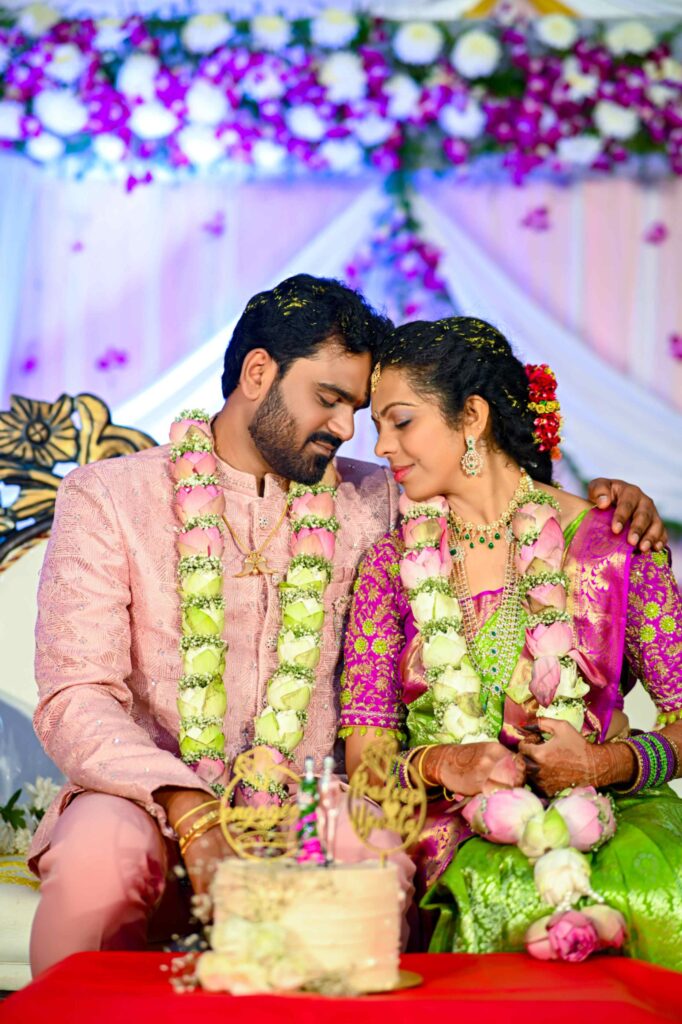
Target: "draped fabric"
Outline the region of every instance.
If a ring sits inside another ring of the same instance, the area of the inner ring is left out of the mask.
[[[155,183],[127,193],[119,183],[59,179],[21,159],[5,156],[0,163],[0,290],[0,366],[4,408],[10,392],[48,400],[63,392],[93,391],[112,406],[117,421],[132,423],[163,440],[169,419],[182,405],[218,406],[223,355],[235,320],[250,295],[299,270],[338,277],[372,230],[375,217],[387,201],[375,176],[244,182],[197,178],[178,185]],[[682,361],[671,352],[671,336],[682,333],[682,250],[675,230],[682,221],[682,181],[648,185],[612,177],[564,186],[538,181],[519,189],[505,182],[477,184],[447,178],[419,181],[417,210],[426,235],[445,250],[442,268],[457,309],[486,317],[508,331],[521,356],[555,367],[565,419],[566,448],[584,477],[604,473],[635,480],[656,499],[667,518],[682,520],[682,449],[672,441],[682,435]],[[346,454],[372,458],[373,430],[365,416]],[[381,307],[386,296],[370,290],[369,299]]]

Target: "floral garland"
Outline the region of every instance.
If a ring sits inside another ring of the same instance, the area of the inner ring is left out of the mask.
[[[175,485],[175,511],[182,525],[177,538],[179,592],[181,600],[182,635],[180,645],[183,667],[177,702],[180,718],[179,743],[181,758],[218,792],[222,792],[226,777],[223,723],[227,704],[224,676],[227,645],[223,639],[224,617],[222,554],[224,546],[224,495],[218,483],[210,419],[204,410],[184,410],[172,425],[170,458]],[[288,516],[292,532],[292,558],[281,586],[282,623],[278,638],[279,665],[267,683],[267,707],[254,719],[255,745],[266,745],[280,763],[291,756],[303,737],[321,649],[321,635],[324,623],[324,592],[332,577],[336,534],[340,526],[335,516],[336,472],[330,464],[325,482],[311,487],[292,483],[287,497]],[[262,791],[277,799],[284,797],[283,786],[264,777]]]
[[[0,144],[47,165],[59,161],[72,173],[112,174],[132,187],[159,178],[213,170],[275,174],[294,169],[348,174],[366,165],[387,173],[419,167],[468,169],[476,158],[494,162],[518,181],[538,167],[562,174],[592,169],[606,171],[648,156],[659,173],[682,173],[682,148],[678,110],[682,88],[682,66],[676,55],[679,25],[662,28],[631,20],[602,25],[554,15],[532,20],[502,18],[473,26],[467,21],[391,21],[331,8],[311,18],[287,19],[278,16],[230,17],[218,12],[184,17],[68,18],[48,6],[35,3],[0,19]]]
[[[625,920],[619,911],[606,905],[590,885],[591,867],[589,855],[611,839],[617,827],[613,803],[610,797],[588,786],[564,791],[546,807],[542,800],[526,788],[500,789],[488,795],[478,794],[467,803],[462,812],[473,831],[492,843],[515,845],[533,866],[534,883],[540,900],[554,910],[530,924],[524,939],[527,951],[537,959],[579,962],[594,952],[622,947],[627,935]]]
[[[417,627],[423,638],[422,660],[433,695],[434,714],[439,730],[436,742],[463,743],[498,739],[499,723],[483,710],[481,698],[482,682],[468,657],[460,606],[450,580],[453,560],[448,546],[448,504],[441,496],[422,503],[413,503],[403,494],[400,500],[401,530],[406,552],[400,562],[400,574]],[[506,691],[518,704],[534,696],[538,702],[540,716],[567,720],[581,731],[585,717],[583,697],[590,689],[577,672],[571,619],[566,610],[568,578],[561,568],[565,543],[558,517],[559,505],[553,497],[535,488],[531,497],[514,512],[510,527],[517,546],[514,565],[521,576],[521,592],[528,617],[524,647]]]

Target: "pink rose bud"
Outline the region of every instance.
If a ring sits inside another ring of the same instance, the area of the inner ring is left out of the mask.
[[[180,421],[172,423],[170,430],[170,442],[175,445],[179,444],[188,437],[190,437],[194,434],[202,434],[212,440],[212,435],[210,423],[204,421],[192,419],[185,419]]]
[[[181,557],[200,555],[221,557],[224,546],[224,541],[221,531],[216,527],[196,527],[185,533],[179,533],[177,547]]]
[[[568,655],[572,648],[572,631],[570,623],[558,621],[548,626],[540,624],[531,629],[526,629],[526,645],[532,656],[536,658],[553,656],[557,658]]]
[[[531,679],[529,686],[531,692],[541,706],[547,708],[553,700],[561,678],[561,664],[556,656],[545,656],[537,659],[533,665]]]
[[[216,486],[211,484],[206,486],[184,487],[178,490],[176,494],[176,507],[179,518],[184,522],[199,515],[222,514],[224,507],[224,496],[221,490]]]
[[[515,844],[522,836],[528,821],[544,814],[544,808],[540,799],[529,790],[522,788],[499,789],[487,796],[478,795],[465,806],[462,813],[474,831],[485,836],[489,841],[502,844]]]
[[[582,912],[593,924],[597,932],[601,948],[621,948],[627,936],[627,927],[623,915],[615,909],[604,904],[596,904],[583,908]]]
[[[599,949],[599,937],[595,926],[590,918],[580,911],[569,910],[553,915],[547,926],[547,933],[550,945],[556,955],[556,959],[571,962],[581,962]]]
[[[525,603],[528,610],[531,614],[536,614],[546,608],[553,608],[561,611],[565,611],[567,597],[565,588],[560,584],[545,583],[537,586],[526,592]]]
[[[592,787],[579,787],[569,794],[554,801],[553,805],[565,821],[570,835],[570,845],[582,852],[596,849],[615,834],[616,823],[611,802],[607,796],[600,794]]]
[[[443,560],[439,551],[427,548],[417,551],[409,551],[400,562],[400,573],[403,586],[409,589],[413,589],[427,578],[439,576],[448,577],[452,565],[448,555],[448,561]]]
[[[310,529],[305,528],[292,535],[291,549],[294,556],[304,554],[322,557],[329,560],[333,559],[335,548],[335,534],[331,531],[321,528]]]
[[[304,516],[311,515],[317,516],[323,518],[329,518],[334,514],[335,504],[333,496],[328,492],[323,492],[316,495],[311,493],[303,495],[293,500],[291,507],[291,514],[293,518],[300,518]]]
[[[172,472],[174,479],[178,482],[195,474],[208,476],[213,474],[216,469],[216,459],[212,452],[186,452],[172,464]]]

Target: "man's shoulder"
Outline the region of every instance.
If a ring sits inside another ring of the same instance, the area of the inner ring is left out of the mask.
[[[170,445],[163,445],[150,448],[127,455],[104,459],[81,466],[71,471],[64,479],[64,488],[76,487],[83,490],[94,490],[104,488],[109,491],[116,491],[122,488],[130,489],[138,485],[157,484],[168,477],[167,465]]]

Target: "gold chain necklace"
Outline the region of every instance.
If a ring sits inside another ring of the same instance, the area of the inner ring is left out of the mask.
[[[468,542],[468,546],[472,549],[476,546],[475,541],[476,536],[480,544],[487,543],[489,549],[494,548],[495,542],[501,540],[504,533],[508,533],[510,523],[515,513],[533,487],[533,483],[526,471],[522,469],[519,483],[506,508],[500,517],[492,523],[476,524],[469,521],[465,521],[454,511],[450,511],[450,520],[453,531],[459,539]]]
[[[494,642],[490,652],[496,661],[489,670],[494,680],[490,688],[497,694],[502,693],[510,678],[516,661],[515,652],[517,644],[520,609],[519,590],[519,577],[515,565],[516,541],[512,539],[509,544],[506,562],[502,599],[500,604],[497,627],[491,633],[491,638]],[[476,610],[466,571],[464,551],[461,547],[453,550],[452,584],[461,609],[464,637],[471,662],[478,675],[483,679],[486,671],[479,658],[476,640],[481,627]]]
[[[250,549],[243,543],[223,511],[222,518],[224,523],[240,553],[244,556],[242,571],[236,574],[233,578],[241,578],[249,576],[266,575],[272,575],[273,571],[270,567],[263,553],[278,532],[284,520],[289,505],[285,498],[283,509],[278,521],[262,543],[256,549]]]

